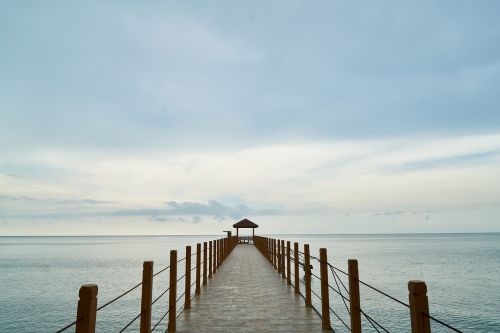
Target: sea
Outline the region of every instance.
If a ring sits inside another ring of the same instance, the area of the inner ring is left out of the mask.
[[[304,244],[310,244],[311,255],[319,257],[319,248],[326,248],[329,262],[338,269],[336,278],[329,276],[331,286],[348,297],[342,284],[349,288],[342,271],[347,271],[347,259],[358,259],[360,280],[369,285],[404,303],[408,303],[408,280],[423,280],[427,283],[430,315],[463,332],[479,333],[500,332],[500,233],[476,233],[470,234],[311,235],[263,235],[299,243],[301,250]],[[0,332],[55,332],[75,320],[79,286],[91,283],[99,285],[98,305],[104,304],[141,281],[143,261],[154,260],[154,273],[169,265],[169,251],[176,248],[180,259],[184,256],[186,245],[192,245],[195,252],[197,243],[223,237],[222,235],[156,236],[20,237],[0,237]],[[409,312],[407,307],[364,285],[360,285],[361,309],[388,332],[411,332]],[[140,312],[140,287],[97,313],[97,332],[118,332]],[[340,295],[332,290],[330,296],[332,311],[332,326],[336,332],[349,332],[340,319],[349,326],[349,315]],[[154,278],[153,298],[159,296],[168,286],[168,270]],[[157,322],[169,307],[167,294],[153,306],[153,324]],[[371,323],[363,316],[363,332],[384,331],[377,324]],[[432,332],[454,332],[442,324],[432,321]],[[125,332],[138,332],[138,321],[128,328]],[[167,320],[163,320],[155,331],[164,332]],[[313,277],[313,290],[319,294],[319,282]],[[319,265],[313,259],[313,273],[319,275]],[[313,304],[319,308],[318,299],[313,295]],[[179,273],[184,269],[180,262]],[[66,332],[74,332],[73,327]]]

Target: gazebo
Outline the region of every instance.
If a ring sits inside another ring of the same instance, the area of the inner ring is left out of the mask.
[[[255,228],[258,228],[258,225],[251,221],[245,218],[245,219],[242,220],[238,222],[233,225],[233,228],[236,228],[237,232],[237,238],[239,235],[239,228],[252,228],[252,236],[253,238],[255,234],[254,232]]]

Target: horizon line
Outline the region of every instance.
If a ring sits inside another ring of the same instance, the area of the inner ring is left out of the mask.
[[[485,234],[500,234],[500,231],[476,231],[472,232],[408,232],[386,233],[272,233],[260,234],[264,236],[280,235],[295,236],[299,235],[304,236],[349,236],[382,235],[435,235],[437,234],[446,235]],[[187,236],[191,237],[196,236],[218,236],[223,234],[140,234],[136,235],[130,234],[103,234],[93,235],[84,234],[80,235],[0,235],[0,238],[5,237],[152,237],[175,236]]]

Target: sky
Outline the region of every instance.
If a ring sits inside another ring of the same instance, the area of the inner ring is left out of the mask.
[[[500,232],[500,2],[492,0],[466,1],[286,1],[79,1],[2,1],[0,12],[0,235],[64,235],[219,234],[244,216],[259,224],[259,233],[401,233],[424,232]]]

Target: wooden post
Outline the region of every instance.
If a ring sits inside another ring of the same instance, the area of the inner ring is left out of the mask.
[[[218,270],[220,266],[220,241],[218,238],[216,241],[217,255],[217,259],[216,263]]]
[[[310,257],[310,253],[309,244],[304,244],[304,259],[305,281],[305,302],[306,306],[312,306],[311,295],[311,278]]]
[[[209,263],[208,272],[208,278],[211,279],[212,277],[212,271],[213,273],[212,264],[213,261],[212,256],[212,241],[209,241],[209,256],[208,261],[209,259],[208,265]]]
[[[267,238],[267,257],[268,261],[272,264],[271,245],[271,239],[269,238]]]
[[[98,290],[98,286],[94,284],[85,284],[80,287],[79,292],[79,299],[77,309],[77,321],[76,326],[75,333],[95,333],[96,320],[97,298]]]
[[[285,279],[286,277],[285,259],[285,241],[283,240],[281,240],[281,268],[282,278]]]
[[[144,261],[143,264],[142,287],[141,307],[140,328],[140,333],[150,333],[151,329],[152,292],[153,284],[153,261]]]
[[[195,294],[198,295],[200,294],[201,290],[200,286],[201,278],[201,243],[197,243],[196,263],[196,279]]]
[[[222,261],[225,261],[226,257],[226,238],[223,238],[222,241],[222,253],[223,253],[222,257]]]
[[[300,288],[299,273],[300,275],[299,268],[299,246],[298,242],[294,242],[294,289],[295,293],[299,294],[300,292]]]
[[[273,245],[272,243],[273,249],[273,263],[275,270],[277,267],[277,259],[276,261],[277,257],[276,244],[276,239],[273,239]]]
[[[361,333],[361,324],[360,301],[359,278],[358,267],[358,263],[356,259],[349,259],[348,262],[349,291],[351,320],[351,333]]]
[[[215,274],[217,270],[217,251],[216,240],[213,240],[213,274]]]
[[[273,267],[274,265],[274,251],[273,240],[274,239],[270,238],[269,243],[269,248],[270,262]]]
[[[282,264],[281,257],[281,250],[280,241],[278,238],[277,243],[277,263],[278,273],[281,273],[281,262]]]
[[[331,328],[330,318],[329,301],[329,290],[328,281],[327,252],[326,248],[320,248],[320,266],[321,288],[322,315],[322,329],[326,330]]]
[[[203,245],[203,286],[207,285],[207,242],[204,242]]]
[[[410,310],[412,333],[431,333],[430,322],[429,318],[423,314],[429,314],[428,300],[427,293],[427,289],[426,285],[424,281],[413,280],[408,283],[409,296]]]
[[[184,304],[184,309],[190,309],[191,307],[191,254],[191,246],[186,246],[186,253],[185,251],[186,258],[185,263],[186,261],[185,268],[185,285]]]
[[[291,260],[290,256],[291,252],[290,245],[290,241],[287,241],[287,250],[286,254],[287,260],[287,281],[287,285],[291,285]]]
[[[176,332],[176,309],[177,287],[177,250],[170,250],[170,265],[169,288],[169,309],[168,332]]]

